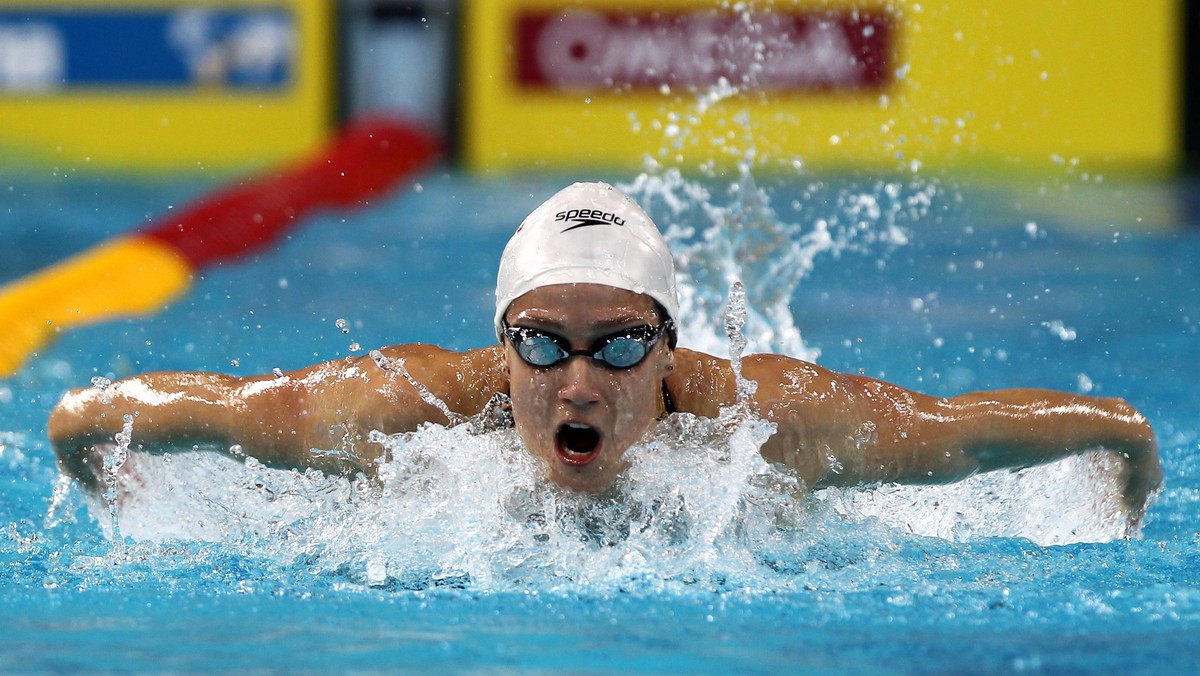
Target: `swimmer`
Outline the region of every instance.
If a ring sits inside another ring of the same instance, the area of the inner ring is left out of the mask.
[[[63,471],[94,491],[103,486],[102,457],[96,447],[112,443],[128,414],[134,415],[133,446],[157,451],[202,446],[235,449],[270,466],[370,475],[385,451],[369,434],[411,432],[426,422],[453,424],[504,405],[523,444],[554,483],[573,491],[598,492],[613,484],[626,465],[625,453],[662,418],[678,411],[710,418],[739,401],[730,361],[675,345],[679,310],[672,257],[656,225],[632,199],[605,183],[577,183],[559,192],[526,217],[505,248],[498,273],[494,324],[498,344],[459,353],[421,344],[384,347],[368,356],[347,357],[290,372],[247,377],[197,372],[161,372],[133,376],[104,387],[79,388],[66,394],[50,415],[47,430]],[[763,354],[743,357],[741,370],[758,386],[747,403],[752,412],[776,426],[760,451],[766,460],[789,468],[810,488],[894,482],[943,483],[991,470],[1023,468],[1103,447],[1122,459],[1122,498],[1135,529],[1162,478],[1155,437],[1147,419],[1123,400],[1032,389],[1012,389],[939,397],[923,395],[877,379],[839,373],[787,356]]]

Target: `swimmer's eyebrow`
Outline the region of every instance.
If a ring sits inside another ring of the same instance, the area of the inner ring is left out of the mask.
[[[648,317],[638,312],[629,312],[631,313],[616,316],[600,320],[592,324],[598,329],[607,333],[649,324],[653,326],[660,322],[657,313],[653,313]]]
[[[625,329],[648,324],[652,326],[656,325],[662,321],[657,312],[651,311],[649,318],[640,312],[632,310],[626,312],[620,312],[609,317],[598,319],[591,324],[594,334],[599,337]],[[538,308],[530,308],[519,313],[511,323],[515,325],[528,326],[554,332],[560,332],[566,329],[566,325],[557,319],[541,314]]]

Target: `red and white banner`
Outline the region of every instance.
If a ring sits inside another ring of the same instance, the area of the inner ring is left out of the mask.
[[[825,91],[884,91],[892,81],[895,67],[896,19],[885,12],[868,13],[860,9],[842,12],[822,10],[744,14],[707,10],[643,13],[570,10],[554,13],[528,11],[515,15],[515,81],[525,89],[593,90],[668,88],[708,88],[723,81],[738,89],[802,92]]]

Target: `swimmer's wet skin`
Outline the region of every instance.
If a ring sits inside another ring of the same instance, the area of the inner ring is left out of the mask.
[[[283,374],[245,378],[199,373],[154,373],[125,378],[103,391],[93,388],[70,392],[52,413],[47,427],[63,471],[95,487],[92,446],[111,442],[125,413],[136,414],[134,442],[147,447],[233,446],[269,465],[332,471],[370,471],[384,450],[368,436],[412,431],[429,422],[447,424],[446,410],[465,419],[481,414],[498,393],[510,396],[512,420],[523,444],[551,481],[574,491],[603,491],[626,467],[625,452],[670,410],[711,418],[738,400],[730,361],[676,346],[673,327],[680,321],[672,258],[657,227],[631,199],[605,183],[580,183],[560,191],[526,218],[503,252],[497,284],[494,326],[500,345],[457,353],[422,344],[380,348],[381,360],[355,356]],[[835,372],[781,355],[749,355],[742,360],[743,374],[758,385],[747,407],[777,429],[760,450],[766,460],[789,467],[808,487],[883,482],[936,483],[957,480],[976,472],[1036,465],[1101,447],[1115,452],[1124,465],[1123,495],[1132,534],[1162,478],[1155,437],[1145,417],[1123,401],[1044,390],[1020,389],[970,393],[950,398],[929,397],[883,381]],[[642,327],[662,327],[667,340],[649,339]],[[405,378],[379,364],[403,363]],[[864,441],[857,432],[868,423],[875,431]],[[641,338],[609,350],[624,335]],[[533,344],[531,336],[553,337]]]

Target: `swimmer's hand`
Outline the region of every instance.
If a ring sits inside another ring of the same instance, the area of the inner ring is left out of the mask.
[[[63,475],[75,480],[83,490],[89,493],[98,494],[102,493],[105,485],[104,466],[104,456],[107,445],[96,444],[80,446],[68,449],[57,449],[58,463],[60,471]]]
[[[1121,499],[1126,511],[1126,538],[1136,536],[1149,503],[1161,486],[1163,477],[1155,435],[1146,417],[1122,399],[1092,397],[1040,390],[1007,390],[962,397],[977,408],[972,425],[976,441],[974,457],[979,463],[978,469],[1022,468],[1098,449],[1105,449],[1118,455],[1123,461]]]
[[[1126,451],[1121,453],[1124,463],[1122,494],[1122,501],[1127,511],[1126,537],[1130,538],[1138,533],[1147,509],[1161,491],[1163,479],[1163,473],[1157,450],[1157,445],[1152,436],[1137,451]]]
[[[319,403],[296,379],[271,375],[244,379],[214,373],[162,372],[135,376],[113,383],[98,378],[93,386],[69,391],[54,408],[47,422],[47,432],[63,474],[77,480],[86,491],[99,491],[105,480],[105,459],[123,435],[129,448],[159,454],[197,447],[225,452],[239,459],[249,456],[270,467],[342,473],[361,471],[365,463],[352,454],[313,453],[314,446],[335,447],[342,437],[356,438],[362,435],[350,423],[321,418],[314,421],[305,411],[324,411],[347,400],[337,394],[323,398],[332,404]],[[309,433],[309,428],[323,430],[323,434]]]

